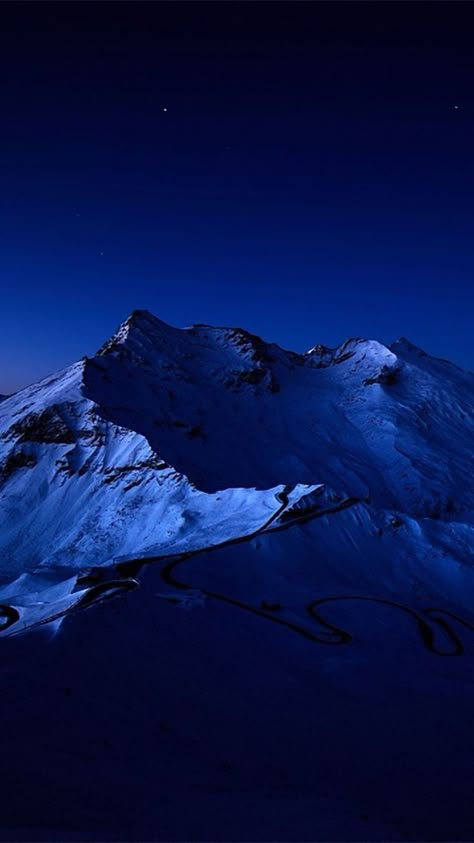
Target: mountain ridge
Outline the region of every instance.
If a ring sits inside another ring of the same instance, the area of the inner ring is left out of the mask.
[[[459,365],[448,359],[432,355],[403,336],[389,343],[360,336],[350,336],[334,347],[317,344],[305,351],[299,352],[286,348],[275,342],[267,342],[258,335],[237,326],[215,326],[205,323],[196,323],[183,328],[170,325],[146,309],[136,308],[128,315],[94,353],[86,355],[81,359],[89,360],[102,355],[112,348],[125,343],[129,335],[136,329],[145,336],[147,326],[156,335],[159,330],[169,336],[197,332],[204,330],[211,331],[224,337],[231,336],[245,338],[250,342],[272,348],[288,356],[294,361],[302,361],[313,355],[322,357],[326,355],[330,358],[339,357],[338,353],[350,345],[372,343],[390,351],[410,352],[421,357],[428,356],[430,360],[440,362],[456,368],[467,375],[474,377],[474,372]],[[68,369],[77,363],[71,363],[19,389],[13,393],[0,394],[0,400],[4,400],[47,380],[55,375]]]

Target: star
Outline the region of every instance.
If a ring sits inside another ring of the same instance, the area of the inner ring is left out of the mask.
[[[163,107],[163,112],[167,112],[168,111],[167,107]]]
[[[459,106],[458,105],[454,105],[454,110],[458,110],[459,108]]]

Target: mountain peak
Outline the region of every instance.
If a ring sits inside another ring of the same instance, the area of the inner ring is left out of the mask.
[[[370,361],[372,365],[395,366],[397,361],[396,355],[391,348],[378,341],[359,337],[351,337],[335,348],[329,348],[320,344],[315,346],[307,351],[304,356],[311,361],[316,361],[316,365],[322,368],[342,363],[351,359],[355,362]]]
[[[136,346],[140,346],[153,344],[158,337],[162,337],[164,333],[174,332],[176,330],[145,309],[135,309],[130,314],[118,327],[114,333],[97,351],[98,356],[114,352],[123,347],[133,347],[137,350]]]
[[[426,353],[424,350],[417,346],[404,336],[401,336],[390,345],[390,348],[395,350],[402,349],[419,354],[425,357]]]
[[[119,327],[116,333],[125,330],[128,334],[133,330],[139,330],[146,333],[166,330],[176,330],[149,311],[145,309],[134,309]]]

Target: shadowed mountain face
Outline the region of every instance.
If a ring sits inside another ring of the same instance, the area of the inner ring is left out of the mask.
[[[284,482],[323,482],[352,494],[370,495],[375,504],[397,506],[415,516],[459,507],[468,512],[472,509],[472,463],[465,456],[474,431],[472,399],[474,376],[428,356],[402,339],[389,348],[375,341],[349,340],[334,351],[317,346],[304,355],[287,352],[239,329],[195,327],[183,331],[168,327],[147,313],[137,312],[128,321],[84,368],[84,395],[98,403],[107,419],[144,434],[154,451],[206,491],[235,486],[265,487]]]
[[[286,351],[243,330],[202,326],[176,330],[145,311],[135,311],[92,358],[88,358],[0,402],[0,635],[3,639],[4,721],[22,728],[20,744],[11,729],[12,768],[0,782],[8,806],[0,839],[306,839],[469,839],[473,819],[470,801],[473,747],[468,714],[472,705],[474,562],[474,376],[428,355],[402,338],[388,347],[374,340],[350,339],[334,350],[317,345],[304,355]],[[61,789],[62,810],[55,813],[52,798]]]

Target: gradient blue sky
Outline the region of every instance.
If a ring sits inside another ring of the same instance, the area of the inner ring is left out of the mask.
[[[350,335],[374,337],[388,342],[403,334],[432,353],[474,369],[472,322],[474,309],[473,192],[474,181],[472,5],[460,3],[101,3],[3,4],[0,31],[1,113],[0,268],[0,392],[10,392],[96,349],[133,308],[146,308],[177,327],[199,322],[242,326],[284,346],[302,351],[318,342],[334,346]]]

